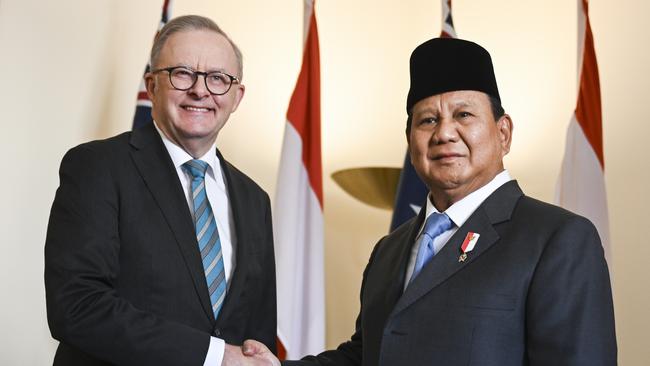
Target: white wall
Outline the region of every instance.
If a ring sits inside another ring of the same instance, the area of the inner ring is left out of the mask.
[[[0,184],[0,305],[0,365],[44,365],[50,363],[55,346],[46,325],[43,282],[43,247],[49,209],[58,182],[57,171],[62,154],[70,147],[87,140],[106,137],[130,128],[138,82],[158,20],[162,0],[62,0],[56,1],[0,0],[0,91],[2,180]],[[404,150],[404,106],[408,84],[408,57],[413,47],[440,32],[440,5],[438,0],[382,1],[321,0],[316,4],[321,40],[324,191],[325,196],[328,344],[331,348],[350,335],[356,315],[361,274],[373,244],[388,228],[390,214],[353,201],[328,176],[335,170],[357,166],[401,166]],[[648,127],[650,38],[646,20],[650,4],[644,0],[592,1],[590,7],[600,71],[603,102],[606,177],[610,209],[616,316],[621,365],[650,365],[646,333],[650,327],[647,259],[650,252],[644,229],[650,217],[646,210],[650,202],[643,187],[650,187]],[[515,122],[514,145],[505,163],[529,195],[550,201],[561,160],[566,127],[575,105],[577,8],[575,0],[454,1],[454,18],[458,34],[484,45],[493,55],[503,103]],[[226,157],[259,182],[273,197],[286,108],[299,69],[302,43],[302,0],[253,1],[175,0],[174,15],[196,13],[213,17],[244,50],[246,97],[218,140]]]

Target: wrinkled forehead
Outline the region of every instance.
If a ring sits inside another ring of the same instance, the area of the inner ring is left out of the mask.
[[[490,105],[489,96],[483,92],[471,90],[460,90],[456,91],[446,92],[430,96],[416,102],[412,111],[414,113],[420,113],[424,112],[439,113],[443,111],[451,111],[464,108],[471,108],[476,110],[489,109]]]

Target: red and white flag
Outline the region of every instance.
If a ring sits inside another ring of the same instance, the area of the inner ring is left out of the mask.
[[[323,203],[320,128],[320,75],[318,34],[313,0],[305,0],[304,45],[302,67],[288,109],[273,213],[277,276],[278,322],[279,355],[288,359],[296,359],[323,351],[325,334],[323,228]]]
[[[609,228],[607,202],[604,175],[604,156],[602,130],[602,121],[601,100],[598,71],[593,38],[589,21],[587,0],[578,0],[578,18],[579,22],[578,55],[579,88],[576,108],[568,128],[564,158],[556,190],[556,201],[561,206],[586,217],[594,223],[598,230],[610,268],[611,269],[609,237]]]

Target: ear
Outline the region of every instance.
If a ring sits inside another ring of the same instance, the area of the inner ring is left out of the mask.
[[[238,107],[245,93],[245,86],[242,84],[236,84],[236,89],[232,92],[234,92],[234,100],[233,107],[231,113],[235,111]]]
[[[144,81],[147,92],[149,99],[153,101],[154,99],[155,92],[156,86],[156,82],[155,75],[151,73],[146,73],[144,76]]]
[[[509,153],[512,140],[512,135],[514,126],[511,118],[508,114],[504,114],[497,122],[497,131],[502,151],[502,157]]]
[[[410,135],[412,128],[411,129],[412,119],[413,121],[412,113],[408,113],[407,116],[405,132],[406,142],[407,140],[407,146],[410,146]]]
[[[405,130],[405,137],[407,142],[407,146],[410,145],[410,134],[411,130],[408,126]]]

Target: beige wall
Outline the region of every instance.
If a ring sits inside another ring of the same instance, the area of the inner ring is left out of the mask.
[[[50,362],[55,345],[46,328],[43,282],[43,245],[49,209],[58,182],[57,168],[66,149],[91,138],[102,138],[129,129],[139,79],[159,15],[160,0],[133,1],[119,0],[0,0],[0,90],[2,181],[0,185],[0,298],[0,364],[44,365]],[[362,205],[345,194],[328,176],[335,170],[357,166],[400,166],[405,148],[403,133],[405,98],[408,86],[408,55],[415,46],[440,31],[440,5],[438,0],[376,1],[319,0],[317,10],[321,40],[324,184],[325,196],[328,346],[334,346],[351,334],[357,310],[361,274],[373,244],[387,230],[390,213]],[[650,365],[646,334],[650,327],[650,301],[647,260],[650,251],[644,230],[650,217],[646,210],[650,203],[643,188],[650,186],[648,134],[650,42],[647,20],[650,3],[643,0],[591,1],[591,15],[601,76],[603,102],[606,174],[611,222],[616,315],[621,365]],[[470,1],[454,1],[454,18],[459,36],[481,42],[493,54],[504,105],[515,121],[514,146],[505,163],[529,195],[551,201],[563,150],[565,132],[576,99],[576,2],[564,0],[534,1],[530,0]],[[174,14],[198,13],[212,17],[239,43],[245,55],[245,100],[218,139],[225,156],[247,172],[273,196],[286,108],[299,68],[302,37],[302,2],[298,0],[254,1],[176,0]]]

